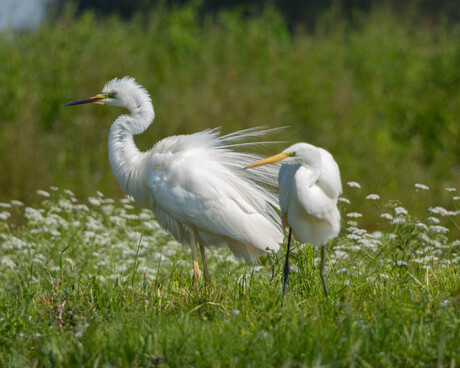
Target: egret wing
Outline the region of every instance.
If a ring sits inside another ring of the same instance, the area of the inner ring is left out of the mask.
[[[202,243],[213,242],[224,243],[232,240],[251,245],[261,250],[270,249],[278,250],[279,244],[282,240],[282,234],[278,226],[269,215],[256,210],[246,198],[250,196],[265,196],[260,188],[241,178],[205,150],[197,150],[186,154],[170,155],[163,158],[161,169],[153,169],[148,181],[148,185],[151,191],[152,201],[152,208],[161,224],[168,230],[180,241],[188,243],[188,233],[192,232],[201,239]]]

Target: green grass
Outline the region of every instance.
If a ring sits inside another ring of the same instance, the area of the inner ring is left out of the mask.
[[[456,367],[460,362],[460,280],[459,276],[460,244],[444,226],[449,222],[458,227],[458,213],[433,207],[425,219],[408,215],[400,203],[383,203],[380,199],[366,200],[376,204],[384,222],[378,232],[370,233],[359,227],[366,216],[349,211],[350,205],[342,201],[343,228],[341,236],[328,246],[327,258],[329,297],[324,296],[318,270],[319,250],[295,244],[291,261],[292,271],[284,308],[280,307],[284,252],[263,259],[255,266],[239,263],[224,248],[207,251],[212,279],[210,285],[192,283],[191,252],[171,239],[158,225],[148,210],[139,210],[127,200],[115,201],[100,194],[81,204],[71,192],[53,189],[35,209],[14,202],[1,204],[0,321],[0,366],[152,366],[173,367],[196,366],[233,367],[370,366],[437,366]],[[422,190],[413,190],[415,197],[421,199],[430,192]],[[345,194],[355,191],[362,196],[362,190],[346,185]],[[452,201],[458,212],[458,196]],[[23,225],[13,225],[13,217]]]

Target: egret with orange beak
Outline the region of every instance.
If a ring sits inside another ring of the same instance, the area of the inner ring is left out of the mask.
[[[279,200],[281,212],[282,225],[289,228],[288,242],[284,272],[284,279],[282,300],[284,300],[289,272],[289,258],[291,234],[301,243],[306,243],[321,247],[321,261],[320,274],[326,296],[328,295],[325,266],[325,246],[327,242],[337,236],[340,230],[340,213],[337,207],[337,201],[342,191],[342,187],[339,169],[337,164],[329,152],[321,148],[305,143],[298,143],[289,147],[281,153],[249,165],[247,168],[276,163],[282,161],[278,176],[279,190]]]

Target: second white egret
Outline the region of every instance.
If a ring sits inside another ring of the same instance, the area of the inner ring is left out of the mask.
[[[327,242],[337,236],[340,230],[340,213],[337,207],[337,201],[342,191],[340,172],[337,164],[329,152],[321,148],[305,143],[296,143],[279,154],[249,165],[247,168],[270,164],[283,161],[278,175],[279,191],[279,198],[282,223],[284,227],[289,227],[288,241],[284,274],[283,295],[284,299],[289,272],[289,257],[291,232],[299,242],[311,244],[321,247],[321,263],[320,274],[326,296],[328,295],[325,266],[325,246]]]

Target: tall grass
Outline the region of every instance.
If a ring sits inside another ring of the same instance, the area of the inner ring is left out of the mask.
[[[195,132],[202,129],[220,126],[227,132],[256,125],[282,126],[289,125],[291,129],[271,138],[285,140],[287,145],[301,140],[324,147],[333,153],[341,168],[344,181],[357,180],[368,193],[379,192],[384,199],[405,199],[408,208],[421,212],[426,210],[427,202],[410,199],[414,183],[428,184],[436,204],[447,206],[450,198],[443,188],[454,186],[459,182],[460,46],[458,28],[445,25],[428,27],[413,22],[403,22],[385,9],[376,10],[353,26],[340,19],[326,20],[313,34],[300,31],[292,35],[278,13],[268,10],[259,15],[244,17],[236,12],[224,12],[213,18],[202,18],[196,5],[174,9],[159,8],[147,15],[140,15],[128,23],[116,18],[100,19],[89,13],[75,20],[70,12],[57,20],[50,20],[34,33],[3,32],[0,36],[0,128],[0,199],[18,198],[28,202],[36,188],[54,185],[70,188],[83,197],[98,189],[115,197],[122,194],[112,175],[107,160],[107,137],[109,125],[121,111],[100,107],[60,108],[61,103],[98,93],[106,81],[116,76],[132,75],[151,92],[156,114],[155,124],[136,140],[142,149],[149,149],[155,141],[169,135]],[[362,198],[352,198],[356,209],[366,205]],[[370,216],[369,225],[377,224],[377,218]]]

